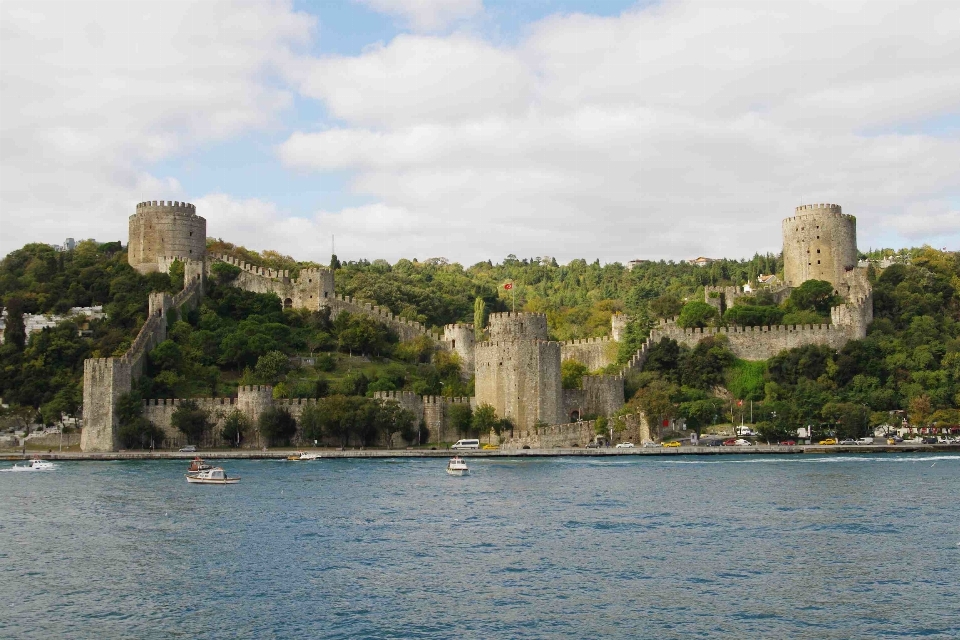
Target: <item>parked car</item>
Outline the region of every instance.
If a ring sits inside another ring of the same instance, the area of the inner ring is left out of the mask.
[[[731,438],[724,441],[723,442],[723,446],[735,446],[737,441],[737,439],[735,438]]]
[[[861,445],[871,445],[875,443],[875,439],[871,437],[864,437],[856,439],[856,444]]]
[[[193,453],[197,451],[197,449],[195,445],[187,445],[179,449],[179,452],[184,452]]]
[[[587,448],[599,448],[600,446],[598,442],[592,441],[594,442],[590,442],[584,447]]]
[[[663,448],[664,447],[677,448],[681,446],[681,443],[678,441],[672,441],[670,442],[666,442],[662,443]]]
[[[711,447],[720,446],[723,444],[722,440],[715,438],[708,439],[701,439],[699,442],[700,446],[706,446]]]
[[[753,443],[745,439],[741,438],[740,439],[736,439],[734,443],[737,446],[753,446]]]
[[[615,448],[620,449],[634,448],[634,444],[630,442],[624,442],[622,443],[618,443]]]
[[[836,438],[828,438],[821,440],[817,443],[820,445],[834,445],[838,444],[838,442]]]
[[[797,441],[793,440],[784,440],[786,441],[781,441],[779,444],[783,446],[795,446]]]
[[[839,441],[840,446],[841,445],[855,445],[859,444],[857,440],[849,438]]]
[[[922,441],[923,444],[937,444],[937,438],[932,436],[928,436],[923,438]]]
[[[655,442],[650,441],[646,441],[642,443],[642,448],[654,448],[660,446],[655,443]]]

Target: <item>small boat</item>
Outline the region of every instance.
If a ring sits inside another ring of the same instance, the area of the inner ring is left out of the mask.
[[[455,456],[449,460],[446,471],[449,475],[460,476],[468,475],[469,471],[464,459],[459,456]]]
[[[186,476],[188,483],[203,484],[216,484],[218,485],[239,483],[241,477],[228,477],[222,468],[218,467],[213,467],[197,472],[196,474],[188,473]]]
[[[320,458],[320,454],[316,453],[310,453],[302,451],[299,451],[295,454],[287,457],[287,460],[293,461],[310,460],[315,460]]]
[[[192,460],[190,467],[188,469],[188,475],[195,475],[202,471],[208,470],[213,468],[212,466],[204,462],[202,458],[197,457]]]
[[[57,467],[52,462],[34,457],[27,465],[14,465],[11,470],[16,471],[44,471],[53,470]]]

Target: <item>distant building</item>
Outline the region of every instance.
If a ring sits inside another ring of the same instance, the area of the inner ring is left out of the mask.
[[[631,270],[638,266],[642,264],[648,263],[651,261],[647,260],[636,259],[628,261],[627,266],[628,270]]]
[[[780,283],[780,279],[774,274],[767,274],[769,275],[760,274],[757,279],[760,286],[772,286],[776,285]]]
[[[81,316],[85,317],[90,320],[106,318],[102,305],[91,307],[73,307],[65,315],[49,314],[23,314],[26,335],[28,340],[31,335],[44,329],[56,327],[61,322],[66,319]],[[0,315],[0,344],[3,344],[7,316],[7,312],[5,308]],[[89,323],[84,322],[78,332],[80,336],[90,335]]]
[[[695,266],[704,267],[710,265],[717,260],[701,256],[691,260],[687,260],[688,264],[695,265]]]

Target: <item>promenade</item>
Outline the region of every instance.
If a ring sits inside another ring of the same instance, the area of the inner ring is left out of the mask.
[[[290,448],[261,450],[241,449],[221,449],[199,450],[194,453],[171,451],[65,452],[44,452],[28,451],[25,455],[18,451],[0,452],[0,459],[13,461],[36,457],[51,460],[75,461],[158,460],[180,459],[187,460],[197,457],[214,460],[263,459],[284,459],[301,451],[316,453],[323,459],[392,458],[446,458],[454,454],[474,458],[533,458],[571,456],[593,457],[646,456],[714,456],[737,455],[855,454],[960,452],[960,445],[929,445],[910,443],[894,445],[806,445],[787,446],[773,445],[707,447],[703,446],[660,447],[624,449],[608,448],[593,449],[581,448],[511,449],[456,451],[449,449],[409,449],[347,448],[343,450],[322,448],[294,449]]]

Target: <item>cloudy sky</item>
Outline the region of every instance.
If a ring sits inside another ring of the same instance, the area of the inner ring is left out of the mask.
[[[660,2],[509,0],[370,0],[310,2],[2,2],[0,6],[0,256],[31,241],[58,243],[66,236],[126,241],[127,219],[139,200],[187,200],[208,220],[208,235],[326,263],[333,235],[341,260],[445,257],[467,264],[508,255],[624,261],[635,258],[741,257],[780,249],[780,223],[799,203],[834,202],[858,217],[859,247],[930,245],[960,249],[960,3],[951,0],[902,2],[836,0],[832,2],[664,0]]]

